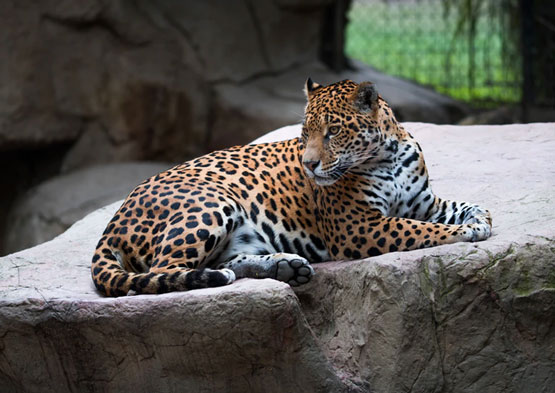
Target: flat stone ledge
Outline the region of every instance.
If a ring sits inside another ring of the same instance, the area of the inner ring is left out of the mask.
[[[293,291],[286,285],[272,280],[240,280],[228,287],[152,296],[144,295],[113,299],[99,297],[90,281],[89,264],[97,240],[119,202],[94,212],[48,243],[0,259],[0,392],[75,391],[168,391],[177,390],[247,392],[407,392],[430,391],[455,392],[522,392],[533,386],[536,392],[549,392],[555,384],[555,261],[555,166],[555,124],[468,127],[405,123],[424,149],[434,191],[441,197],[472,201],[490,209],[493,217],[493,236],[485,242],[456,244],[348,262],[333,262],[316,265],[315,280]],[[279,131],[282,138],[299,132],[298,126]]]

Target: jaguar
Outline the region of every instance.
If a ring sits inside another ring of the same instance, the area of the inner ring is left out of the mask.
[[[136,293],[161,293],[227,285],[239,278],[273,278],[296,286],[309,282],[314,274],[312,263],[333,260],[350,260],[371,257],[390,252],[405,251],[458,242],[482,241],[491,235],[492,221],[489,211],[475,204],[441,199],[432,192],[421,147],[396,119],[390,107],[371,82],[356,83],[348,79],[324,87],[308,78],[304,87],[307,103],[300,137],[278,142],[233,147],[211,153],[176,166],[143,182],[132,191],[106,227],[93,255],[91,271],[95,287],[106,296],[119,296]]]

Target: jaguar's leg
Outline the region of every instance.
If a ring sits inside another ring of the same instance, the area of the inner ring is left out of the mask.
[[[492,221],[491,216],[489,211],[475,204],[471,204],[466,202],[461,202],[441,199],[437,197],[430,215],[426,220],[430,222],[448,224],[480,224],[489,225],[491,229]]]
[[[233,271],[237,278],[271,278],[288,283],[292,286],[297,286],[308,282],[314,274],[314,270],[306,259],[295,254],[281,253],[261,255],[251,255],[241,254],[232,258],[218,266],[219,269],[229,269]]]
[[[453,225],[415,220],[396,217],[377,216],[366,220],[366,226],[359,227],[359,235],[352,238],[351,242],[342,242],[340,237],[328,235],[328,249],[333,259],[357,259],[397,251],[405,251],[458,242],[471,242],[483,240],[489,237],[491,233],[491,227],[487,224],[482,223]],[[347,232],[346,223],[339,226],[339,230],[332,226],[329,233]]]

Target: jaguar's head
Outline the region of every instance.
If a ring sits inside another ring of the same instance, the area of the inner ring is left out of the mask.
[[[323,186],[330,185],[337,181],[344,173],[362,163],[379,158],[381,147],[384,141],[384,137],[382,129],[384,112],[386,105],[378,94],[374,85],[368,81],[358,84],[350,80],[346,80],[326,86],[322,86],[314,82],[309,78],[305,86],[305,92],[308,102],[306,107],[302,133],[302,140],[305,150],[302,159],[306,174],[318,184]],[[385,110],[388,116],[390,111]]]

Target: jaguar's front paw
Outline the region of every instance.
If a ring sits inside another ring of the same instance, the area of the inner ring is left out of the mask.
[[[226,277],[226,281],[225,285],[228,285],[232,283],[236,280],[236,276],[234,272],[230,269],[225,268],[220,270],[219,271]]]
[[[468,241],[473,242],[481,241],[486,239],[491,236],[491,223],[478,223],[476,224],[468,224]],[[491,218],[490,221],[491,222]]]
[[[492,221],[491,212],[490,214],[489,210],[485,210],[486,214],[483,216],[486,221],[489,225],[491,228],[492,226]]]
[[[488,209],[484,209],[478,206],[475,206],[468,218],[465,219],[464,224],[480,224],[489,225],[491,230],[492,222],[491,214]]]
[[[277,261],[277,270],[276,279],[287,283],[292,286],[297,286],[308,282],[314,274],[314,271],[307,260],[299,256],[292,254],[281,254],[285,257]]]

